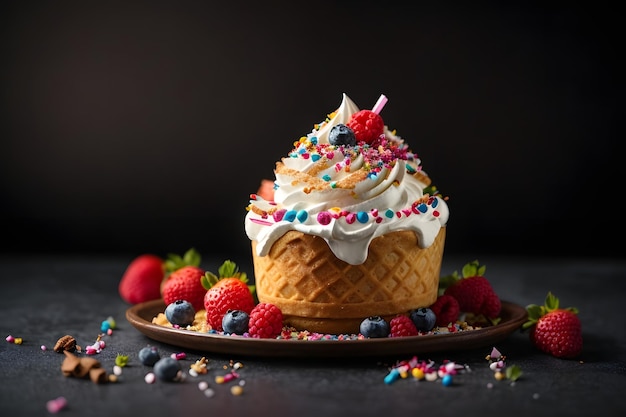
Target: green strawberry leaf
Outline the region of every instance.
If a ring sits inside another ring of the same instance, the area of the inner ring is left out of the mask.
[[[486,265],[480,265],[478,259],[468,263],[463,267],[462,272],[462,277],[467,278],[477,276],[484,276],[486,269]]]
[[[237,265],[233,262],[229,260],[227,260],[219,267],[218,271],[219,275],[221,278],[228,277],[234,277],[238,275],[238,269]]]
[[[518,365],[512,365],[507,367],[505,371],[506,378],[512,381],[515,381],[522,376],[523,373]]]
[[[201,278],[201,283],[203,287],[207,290],[208,290],[214,286],[219,280],[219,278],[213,273],[209,271],[205,271],[205,273]]]
[[[498,317],[494,318],[488,318],[488,320],[492,326],[498,325],[501,321],[502,319],[501,317]]]
[[[177,254],[172,253],[168,254],[164,262],[165,269],[166,273],[166,277],[170,275],[173,272],[183,267],[188,266],[192,266],[199,267],[201,262],[201,255],[193,248],[191,248],[181,256]]]
[[[560,301],[552,292],[548,292],[543,305],[541,306],[533,304],[527,305],[526,309],[528,317],[526,322],[522,326],[522,330],[527,329],[531,327],[537,323],[540,318],[551,312],[558,310],[564,310],[569,311],[575,314],[578,314],[578,309],[574,307],[562,308],[560,306]]]
[[[449,275],[445,276],[441,276],[439,280],[438,291],[438,295],[442,295],[448,287],[453,285],[460,280],[466,278],[477,276],[483,276],[486,270],[486,266],[479,264],[478,259],[473,261],[469,262],[463,266],[461,274],[456,271]]]
[[[183,256],[183,261],[187,265],[196,266],[197,268],[200,264],[201,260],[201,256],[194,248],[190,248]]]
[[[253,297],[255,301],[255,305],[259,303],[259,301],[256,294],[256,286],[254,285],[248,285],[248,288],[253,296]]]
[[[231,260],[226,260],[218,269],[218,275],[216,275],[210,271],[206,271],[204,276],[201,279],[202,286],[207,290],[214,286],[218,281],[224,278],[237,278],[244,283],[248,283],[249,281],[245,272],[239,271],[238,267],[235,262],[229,261]],[[253,295],[255,294],[255,285],[247,285]]]
[[[559,299],[556,297],[550,292],[548,292],[548,293],[545,300],[545,307],[547,312],[554,311],[558,309],[559,307]]]
[[[440,277],[438,287],[438,295],[442,295],[448,287],[452,286],[454,284],[461,279],[457,271],[454,271],[452,274],[445,276]]]
[[[527,321],[522,324],[522,329],[527,329],[531,327],[537,323],[540,318],[544,315],[544,308],[545,307],[533,304],[531,304],[526,307],[527,313]]]
[[[118,354],[115,359],[115,364],[120,367],[124,367],[128,364],[129,360],[129,356],[120,354]]]

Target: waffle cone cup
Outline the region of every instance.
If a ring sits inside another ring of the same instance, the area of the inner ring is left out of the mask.
[[[337,258],[332,252],[323,238],[291,230],[276,241],[266,256],[257,256],[256,251],[256,242],[252,240],[252,249],[256,290],[259,301],[274,304],[282,310],[285,325],[312,332],[332,334],[356,334],[363,319],[370,316],[381,316],[389,320],[396,315],[406,313],[411,309],[431,306],[437,298],[439,280],[445,237],[445,226],[440,231],[432,245],[424,250],[418,247],[416,234],[412,231],[397,231],[376,238],[371,242],[367,260],[361,265],[351,265]]]

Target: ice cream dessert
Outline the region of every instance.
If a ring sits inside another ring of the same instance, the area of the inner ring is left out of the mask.
[[[325,333],[357,333],[362,319],[375,315],[387,318],[432,304],[436,298],[449,211],[446,201],[432,184],[430,178],[422,169],[421,162],[400,136],[386,126],[380,114],[387,101],[383,94],[371,110],[361,110],[345,93],[339,108],[293,144],[292,150],[276,164],[273,200],[253,193],[245,219],[245,231],[251,241],[256,289],[259,301],[275,304],[282,310],[285,324],[300,329]]]

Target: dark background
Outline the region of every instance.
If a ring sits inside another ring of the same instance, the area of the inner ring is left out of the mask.
[[[617,65],[622,54],[620,14],[600,3],[558,6],[507,2],[476,5],[398,5],[394,2],[354,1],[302,2],[59,2],[3,2],[0,8],[0,136],[0,207],[2,252],[181,253],[190,247],[236,259],[250,252],[242,224],[249,193],[256,191],[261,178],[272,177],[273,163],[290,150],[293,142],[338,106],[344,91],[362,108],[370,108],[382,92],[390,99],[382,114],[422,159],[424,168],[449,200],[450,212],[446,253],[479,256],[484,253],[554,256],[622,256],[623,243],[606,241],[624,231],[620,204],[624,174],[616,142],[623,137],[623,66]]]

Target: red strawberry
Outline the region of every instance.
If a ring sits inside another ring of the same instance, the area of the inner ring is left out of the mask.
[[[269,201],[273,201],[274,197],[274,181],[267,179],[262,179],[259,187],[256,194],[263,198],[264,200]]]
[[[204,308],[204,296],[206,292],[202,284],[202,278],[206,272],[199,266],[200,262],[200,255],[192,248],[182,257],[171,253],[165,263],[169,275],[162,284],[161,293],[166,306],[178,300],[185,300],[191,303],[196,311],[200,310]]]
[[[412,320],[407,316],[403,315],[399,315],[391,319],[390,324],[390,336],[394,337],[415,336],[419,334],[418,330]]]
[[[479,265],[478,261],[473,261],[464,266],[462,272],[462,277],[458,277],[456,270],[449,278],[452,283],[445,289],[444,294],[453,296],[458,302],[461,311],[478,316],[482,315],[488,319],[493,320],[497,318],[501,310],[501,301],[493,289],[490,282],[484,277],[485,267]]]
[[[161,283],[164,277],[164,269],[163,260],[158,256],[151,254],[143,254],[132,260],[125,271],[118,285],[118,291],[122,299],[131,304],[135,304],[161,298],[160,287]]]
[[[539,349],[556,357],[563,358],[575,358],[581,354],[583,345],[582,326],[577,314],[578,310],[572,307],[568,308],[559,308],[559,299],[550,292],[548,292],[544,306],[532,305],[527,306],[528,317],[528,321],[523,324],[522,328],[526,329],[530,328],[529,336],[532,343]]]
[[[210,272],[206,272],[202,279],[202,284],[205,289],[203,304],[206,314],[207,322],[215,331],[222,331],[222,319],[228,310],[240,310],[250,314],[254,306],[254,299],[253,295],[254,287],[247,285],[247,275],[243,272],[239,272],[235,263],[228,260],[218,269],[219,277]]]
[[[459,317],[460,309],[458,301],[452,296],[443,294],[439,296],[433,305],[429,308],[435,313],[437,326],[447,326],[451,323],[455,323]]]
[[[370,110],[362,110],[353,114],[347,124],[353,131],[357,142],[363,141],[369,144],[375,143],[384,132],[384,123],[382,117],[378,114]]]
[[[283,318],[281,310],[275,305],[268,303],[258,303],[251,311],[249,317],[249,329],[248,331],[251,337],[260,338],[274,338],[281,334],[283,326]]]

